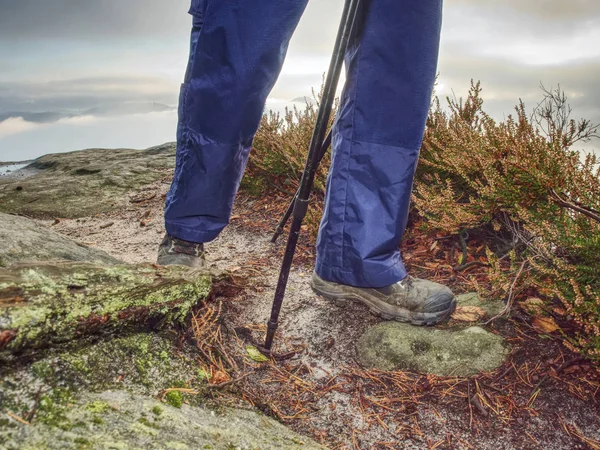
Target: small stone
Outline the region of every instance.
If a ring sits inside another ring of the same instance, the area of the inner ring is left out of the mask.
[[[384,322],[370,328],[359,340],[357,346],[358,359],[363,366],[383,370],[408,370],[445,376],[459,376],[464,377],[496,369],[503,363],[509,352],[503,341],[502,337],[491,333],[480,327],[475,326],[462,330],[443,330],[432,328],[416,327],[409,324],[394,322]]]
[[[499,299],[495,300],[482,300],[476,292],[461,294],[456,296],[457,305],[458,307],[473,306],[479,307],[485,311],[487,317],[493,317],[497,315],[504,309],[505,305],[503,301]]]

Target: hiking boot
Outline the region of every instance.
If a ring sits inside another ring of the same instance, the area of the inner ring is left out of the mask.
[[[182,265],[194,268],[201,268],[205,266],[205,255],[203,243],[195,243],[175,238],[167,234],[160,245],[158,251],[157,264],[164,266],[171,265]]]
[[[315,273],[313,273],[311,284],[313,291],[324,298],[332,301],[341,306],[347,301],[358,301],[368,306],[372,312],[387,320],[396,320],[402,322],[408,322],[414,325],[434,325],[448,318],[454,311],[456,307],[456,301],[452,292],[449,288],[437,283],[408,276],[404,279],[390,286],[382,288],[362,288],[350,286],[324,280]]]

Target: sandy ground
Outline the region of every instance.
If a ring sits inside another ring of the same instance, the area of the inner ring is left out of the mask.
[[[342,309],[315,296],[309,286],[310,266],[295,266],[291,273],[278,337],[279,349],[303,348],[294,359],[264,368],[250,364],[254,374],[245,380],[242,396],[266,412],[277,416],[291,427],[337,448],[458,449],[508,450],[529,449],[555,450],[597,448],[593,442],[586,444],[585,439],[600,439],[599,386],[579,387],[582,395],[571,395],[568,385],[553,384],[542,392],[533,407],[527,407],[527,392],[514,392],[514,398],[525,403],[508,418],[499,413],[485,416],[448,384],[447,395],[433,387],[445,382],[417,374],[406,374],[406,392],[399,391],[391,384],[355,374],[360,370],[355,361],[354,343],[367,327],[380,321],[358,304]],[[217,240],[207,245],[207,258],[211,267],[250,274],[251,283],[232,298],[223,299],[226,330],[238,329],[257,330],[267,321],[277,279],[283,242],[274,245],[269,242],[270,236],[251,232],[235,219]],[[42,221],[45,225],[77,241],[102,250],[128,263],[154,262],[157,247],[163,236],[162,207],[168,184],[164,180],[147,187],[141,194],[158,193],[152,201],[132,204],[129,208],[98,216],[74,220]],[[404,400],[375,408],[372,402],[385,396]],[[519,350],[523,367],[528,367],[523,358],[541,351],[531,343],[532,348]],[[243,355],[238,339],[226,336],[229,347]],[[286,401],[307,404],[306,408],[287,406]],[[497,375],[491,374],[487,382],[493,388]],[[458,380],[456,386],[471,386],[470,381]],[[508,379],[511,367],[499,371]],[[520,377],[522,372],[520,365],[514,369]],[[226,399],[241,395],[233,391]],[[536,383],[529,380],[525,389]],[[584,438],[576,438],[577,429]],[[301,411],[296,416],[288,411]]]

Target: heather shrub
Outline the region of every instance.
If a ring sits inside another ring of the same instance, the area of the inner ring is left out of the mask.
[[[598,158],[591,154],[583,158],[573,147],[577,143],[597,136],[598,127],[585,120],[577,122],[571,118],[566,96],[561,90],[544,90],[544,98],[529,117],[522,102],[515,109],[515,114],[498,124],[482,110],[481,87],[473,83],[466,100],[447,99],[448,107],[445,111],[436,99],[429,116],[414,193],[414,205],[429,228],[456,235],[467,230],[485,230],[489,241],[490,278],[494,295],[502,294],[510,300],[527,288],[534,287],[552,303],[555,313],[567,317],[579,325],[579,331],[568,339],[568,343],[600,361],[600,171]],[[505,259],[497,250],[508,247],[511,252]]]

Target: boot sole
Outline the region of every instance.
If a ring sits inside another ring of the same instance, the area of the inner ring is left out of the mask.
[[[328,301],[330,301],[340,307],[344,307],[349,302],[356,302],[366,305],[373,314],[385,320],[393,320],[418,326],[432,326],[444,321],[450,317],[456,308],[456,301],[454,297],[448,309],[442,311],[431,313],[414,312],[406,309],[390,305],[378,299],[372,297],[360,296],[354,293],[328,290],[313,279],[310,284],[313,292]]]

